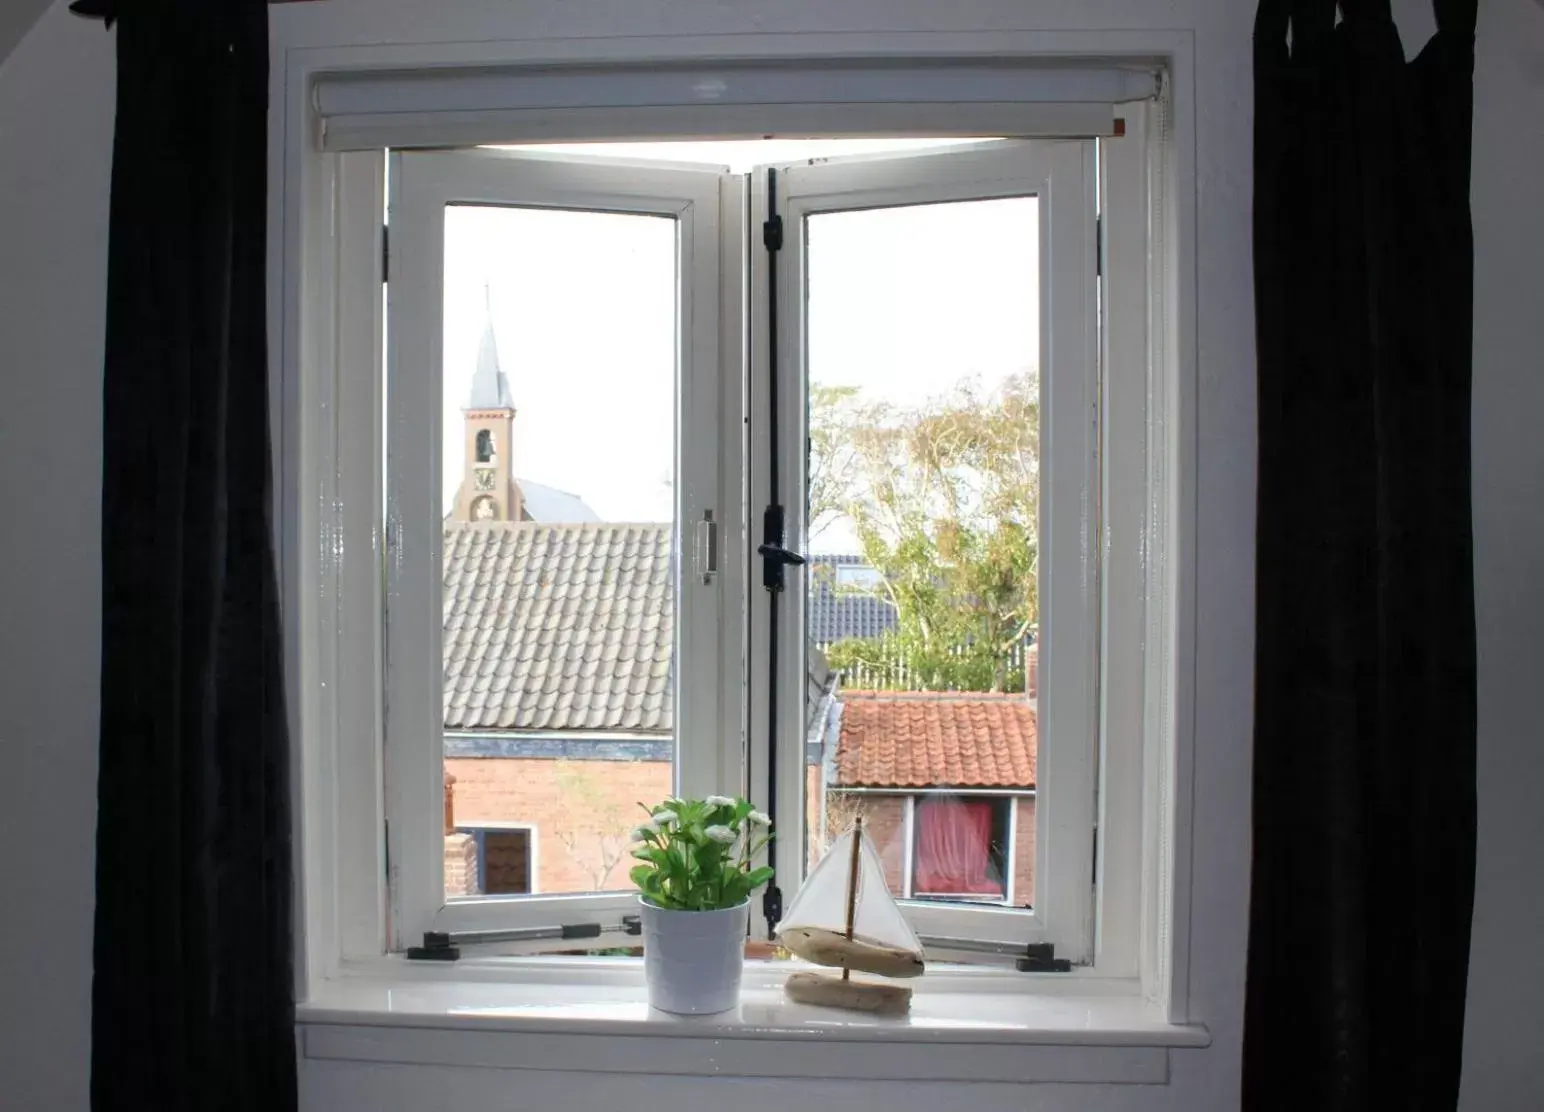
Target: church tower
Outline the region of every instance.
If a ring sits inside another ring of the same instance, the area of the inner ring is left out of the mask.
[[[490,307],[479,349],[478,360],[464,412],[464,469],[451,517],[458,521],[522,521],[525,516],[521,491],[513,476],[513,429],[516,414],[508,382],[500,366]]]

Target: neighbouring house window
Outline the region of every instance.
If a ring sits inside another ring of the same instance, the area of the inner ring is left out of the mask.
[[[1000,900],[1006,898],[1007,857],[1010,799],[943,797],[923,798],[916,803],[913,888],[916,898],[955,898]]]
[[[474,837],[476,844],[478,891],[484,895],[530,894],[533,890],[534,862],[532,829],[488,828],[463,828]]]

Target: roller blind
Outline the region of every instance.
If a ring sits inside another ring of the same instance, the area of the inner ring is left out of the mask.
[[[510,142],[737,137],[748,135],[802,136],[862,133],[925,134],[931,136],[1084,137],[1113,134],[1121,104],[1156,96],[1160,85],[1156,69],[931,58],[925,62],[786,61],[613,67],[554,65],[332,75],[319,77],[313,91],[323,149],[333,151]]]

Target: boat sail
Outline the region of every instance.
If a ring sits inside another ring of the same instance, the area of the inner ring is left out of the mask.
[[[813,869],[795,896],[776,932],[784,948],[816,964],[842,968],[841,980],[807,972],[793,973],[785,985],[785,992],[796,1001],[873,1012],[904,1012],[910,1007],[910,988],[850,979],[853,970],[895,978],[918,977],[925,969],[922,945],[887,887],[878,852],[863,829],[861,817],[852,829],[841,835]]]

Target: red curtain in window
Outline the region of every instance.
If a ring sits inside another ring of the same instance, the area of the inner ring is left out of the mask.
[[[935,798],[919,801],[916,807],[916,857],[912,888],[917,895],[941,894],[958,895],[974,894],[1002,895],[1003,889],[1000,879],[993,876],[990,859],[990,843],[992,824],[992,801],[984,799]]]

